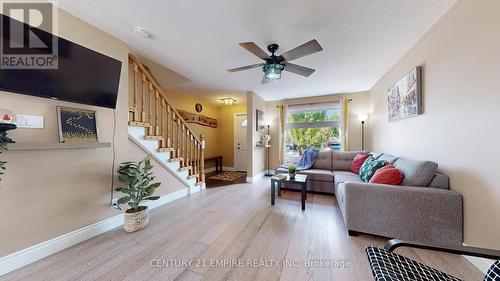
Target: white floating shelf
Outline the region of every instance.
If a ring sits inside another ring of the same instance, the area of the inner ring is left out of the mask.
[[[11,151],[22,150],[46,150],[67,149],[79,149],[100,148],[104,148],[111,147],[111,143],[90,142],[88,143],[13,143],[7,145],[7,150]]]

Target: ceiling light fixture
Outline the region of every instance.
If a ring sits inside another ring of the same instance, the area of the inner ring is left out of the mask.
[[[237,100],[233,98],[225,98],[221,99],[221,100],[224,105],[233,105],[237,103]]]
[[[270,80],[276,80],[281,79],[281,74],[285,67],[285,66],[279,63],[274,63],[276,64],[267,64],[263,66],[263,71],[265,74],[265,79]]]

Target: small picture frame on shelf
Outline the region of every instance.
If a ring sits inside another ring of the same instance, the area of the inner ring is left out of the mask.
[[[59,132],[59,137],[60,143],[80,143],[99,142],[97,124],[97,112],[90,110],[67,107],[57,106],[57,112]]]
[[[265,132],[264,112],[260,110],[256,110],[256,131],[261,132]]]

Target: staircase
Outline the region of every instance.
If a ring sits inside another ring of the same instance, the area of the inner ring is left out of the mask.
[[[153,158],[174,175],[189,188],[199,187],[201,189],[205,189],[204,155],[205,141],[203,135],[198,136],[183,119],[168,98],[165,93],[145,66],[139,60],[136,56],[129,54],[130,96],[129,105],[129,124],[128,128],[129,138],[148,153],[152,154]]]

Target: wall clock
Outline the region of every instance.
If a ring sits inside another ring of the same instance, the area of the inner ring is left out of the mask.
[[[198,103],[195,105],[195,108],[196,112],[200,113],[203,109],[203,108],[202,104]]]

